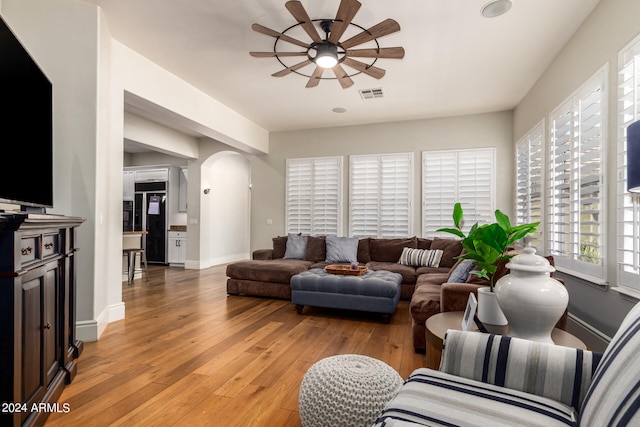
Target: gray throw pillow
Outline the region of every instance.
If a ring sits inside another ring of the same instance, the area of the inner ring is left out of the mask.
[[[357,256],[359,239],[357,238],[340,237],[332,236],[326,236],[326,262],[339,263],[357,263]]]
[[[285,253],[283,257],[285,259],[304,259],[305,253],[306,252],[307,236],[302,236],[297,234],[293,234],[289,233],[287,239],[286,248]]]
[[[474,267],[473,260],[465,259],[460,262],[455,268],[452,272],[448,280],[449,283],[465,283],[471,271]]]

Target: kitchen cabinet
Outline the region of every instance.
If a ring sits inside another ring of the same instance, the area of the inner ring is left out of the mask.
[[[125,170],[123,174],[123,201],[134,201],[135,176],[135,171],[129,170]]]
[[[83,343],[75,338],[76,268],[76,228],[82,223],[83,219],[54,215],[23,213],[0,213],[0,321],[3,326],[0,330],[0,341],[3,345],[0,355],[0,402],[14,405],[0,412],[0,426],[43,425],[49,413],[36,410],[43,404],[54,405],[66,384],[71,383],[77,372],[76,359],[82,351]]]
[[[168,236],[168,261],[170,265],[184,265],[186,260],[187,233],[183,231],[169,231]]]

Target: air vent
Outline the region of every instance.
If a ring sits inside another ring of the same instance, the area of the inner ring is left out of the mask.
[[[361,90],[359,91],[361,96],[363,100],[378,98],[382,98],[384,96],[383,91],[380,87],[375,89],[371,89]]]

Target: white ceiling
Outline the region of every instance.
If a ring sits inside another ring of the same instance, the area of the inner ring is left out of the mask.
[[[253,31],[250,26],[255,22],[280,32],[297,23],[285,7],[285,0],[84,0],[101,7],[113,37],[269,131],[301,129],[449,116],[508,110],[516,106],[597,4],[599,0],[515,0],[508,14],[494,18],[484,18],[479,11],[490,0],[360,0],[362,5],[352,22],[367,29],[389,17],[400,23],[401,31],[378,39],[381,47],[403,46],[406,53],[404,59],[379,59],[375,65],[386,70],[386,74],[380,81],[362,73],[353,77],[355,85],[343,90],[336,80],[322,80],[316,88],[305,88],[308,78],[294,74],[278,78],[270,76],[283,68],[275,58],[253,58],[248,51],[272,51],[275,39]],[[311,19],[335,18],[340,0],[301,0]],[[358,90],[383,88],[384,98],[362,100]],[[301,32],[291,34],[304,41],[310,41],[307,35]],[[345,114],[332,112],[335,107],[346,108]],[[311,74],[313,66],[300,70]],[[294,58],[290,65],[305,59]]]

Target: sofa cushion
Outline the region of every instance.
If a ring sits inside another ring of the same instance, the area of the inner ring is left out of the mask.
[[[420,249],[432,249],[430,248],[432,241],[432,239],[424,238],[417,238],[417,248]]]
[[[453,267],[457,260],[456,261],[455,257],[461,254],[463,248],[460,240],[452,239],[435,238],[431,244],[430,249],[433,250],[439,249],[443,251],[442,257],[440,261],[440,266],[445,267]]]
[[[288,284],[292,276],[301,272],[308,270],[312,263],[310,261],[291,259],[276,259],[272,260],[261,260],[241,261],[229,264],[226,268],[226,274],[229,278],[247,280],[253,280],[262,282],[283,283]]]
[[[358,247],[358,262],[364,264],[365,264],[371,261],[370,248],[370,238],[366,237],[359,240]]]
[[[443,250],[430,250],[409,248],[405,247],[402,252],[398,263],[401,264],[417,267],[421,266],[430,267],[438,267],[443,253]]]
[[[277,236],[272,239],[273,245],[273,257],[274,259],[283,258],[285,253],[286,249],[287,236]]]
[[[326,239],[326,262],[345,263],[357,263],[358,246],[359,242],[358,238],[327,236]]]
[[[415,289],[410,304],[410,312],[412,317],[416,323],[423,324],[430,317],[440,312],[441,285],[446,279],[449,273],[436,273],[428,275],[420,275],[417,279]]]
[[[400,258],[402,252],[405,247],[413,248],[417,248],[417,238],[415,237],[402,239],[398,238],[371,238],[369,242],[370,249],[371,261],[384,262],[392,262],[396,263]]]
[[[416,283],[417,276],[416,271],[414,267],[410,266],[403,265],[396,262],[385,262],[371,261],[365,265],[371,270],[383,270],[390,271],[396,273],[401,274],[403,278],[402,283],[412,285]]]
[[[325,236],[307,236],[307,242],[305,254],[304,259],[308,261],[316,262],[320,262],[326,260],[326,249]]]

